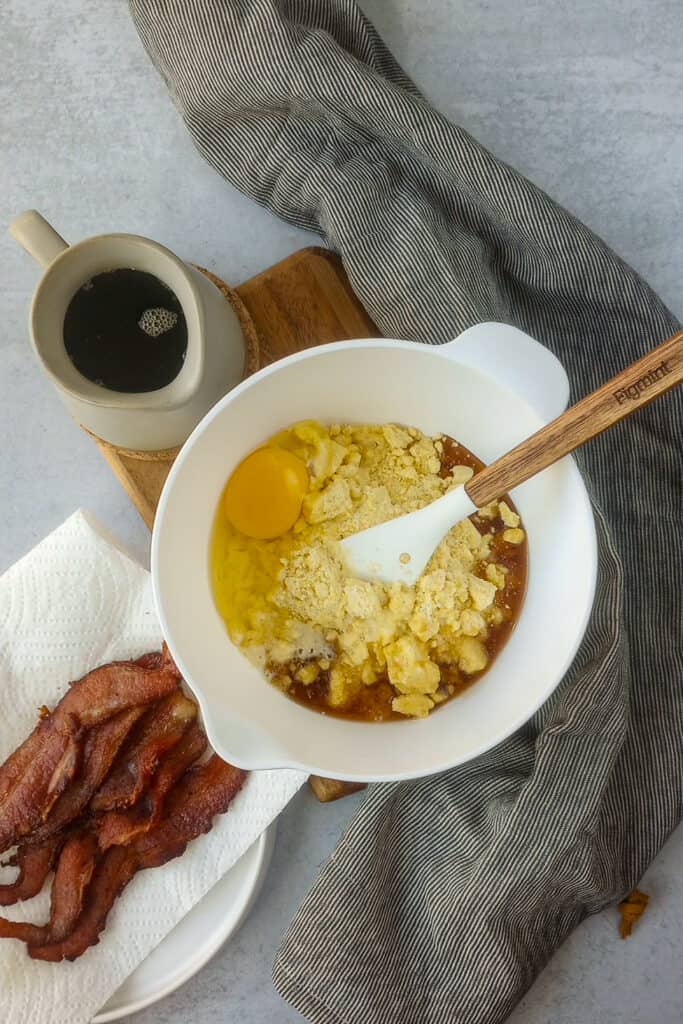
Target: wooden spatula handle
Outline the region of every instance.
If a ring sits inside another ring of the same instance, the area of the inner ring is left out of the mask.
[[[651,402],[683,381],[683,330],[658,346],[513,449],[475,475],[465,487],[472,501],[480,508],[493,501],[613,425]]]

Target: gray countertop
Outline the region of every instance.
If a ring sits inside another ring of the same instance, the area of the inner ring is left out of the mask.
[[[560,0],[425,0],[365,0],[363,6],[401,62],[434,103],[582,218],[650,281],[673,311],[683,318],[683,100],[680,0],[576,0],[572,5]],[[230,188],[196,154],[135,33],[124,2],[94,0],[5,0],[0,18],[0,227],[27,206],[41,209],[69,241],[111,229],[148,235],[236,283],[315,239],[280,222]],[[0,237],[2,280],[0,287],[0,571],[9,565],[80,505],[93,510],[146,563],[149,535],[90,441],[70,422],[29,350],[26,327],[27,305],[38,275],[30,260],[2,230]],[[564,945],[510,1019],[516,1024],[674,1023],[683,1020],[683,888],[681,881],[683,830],[677,830],[642,881],[652,904],[634,936],[626,944],[618,939],[613,908],[583,924]],[[304,790],[283,815],[271,872],[255,909],[235,939],[178,992],[134,1018],[140,1024],[229,1022],[287,1024],[301,1019],[271,988],[270,966],[281,935],[361,797],[322,807]]]

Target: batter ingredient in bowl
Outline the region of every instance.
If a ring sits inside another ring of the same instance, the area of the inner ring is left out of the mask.
[[[252,538],[271,539],[281,535],[293,527],[300,515],[303,499],[309,487],[308,473],[303,462],[288,450],[276,447],[265,447],[255,451],[243,460],[232,475],[224,491],[223,500],[224,511],[229,521],[236,529]]]
[[[369,582],[348,574],[337,543],[350,534],[422,507],[468,479],[483,463],[448,436],[427,437],[415,429],[396,425],[323,425],[308,420],[283,431],[241,463],[226,486],[216,517],[211,556],[215,600],[233,641],[277,685],[294,699],[328,713],[372,720],[425,716],[481,675],[506,640],[521,606],[526,578],[526,536],[518,514],[509,500],[494,503],[450,530],[415,586]],[[269,473],[276,465],[277,483],[269,501],[262,478],[254,481],[255,504],[234,482],[256,456]],[[235,513],[234,493],[239,493],[242,513],[249,505],[254,511],[240,519]],[[291,522],[297,502],[301,513]],[[272,530],[282,525],[279,537]]]

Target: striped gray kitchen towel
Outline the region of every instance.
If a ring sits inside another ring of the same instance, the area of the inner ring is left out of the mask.
[[[443,775],[409,784],[374,786],[294,920],[277,957],[273,975],[280,991],[310,1020],[327,1024],[466,1024],[502,1021],[573,926],[632,888],[683,813],[683,700],[681,474],[682,393],[675,392],[591,444],[579,457],[595,502],[600,548],[599,583],[594,611],[583,645],[561,687],[526,727],[488,754]],[[317,231],[340,253],[355,290],[385,335],[441,343],[480,320],[497,320],[516,325],[549,346],[568,370],[576,399],[678,328],[672,316],[642,280],[583,225],[431,107],[399,67],[353,0],[130,0],[135,23],[200,152],[231,183],[293,224]]]

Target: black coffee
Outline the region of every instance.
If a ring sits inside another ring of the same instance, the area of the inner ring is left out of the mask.
[[[187,325],[181,305],[175,293],[152,274],[134,269],[116,269],[98,274],[82,286],[71,299],[64,319],[63,332],[65,348],[72,362],[84,376],[95,383],[119,392],[144,392],[156,390],[169,384],[179,373],[185,358],[187,346]]]

